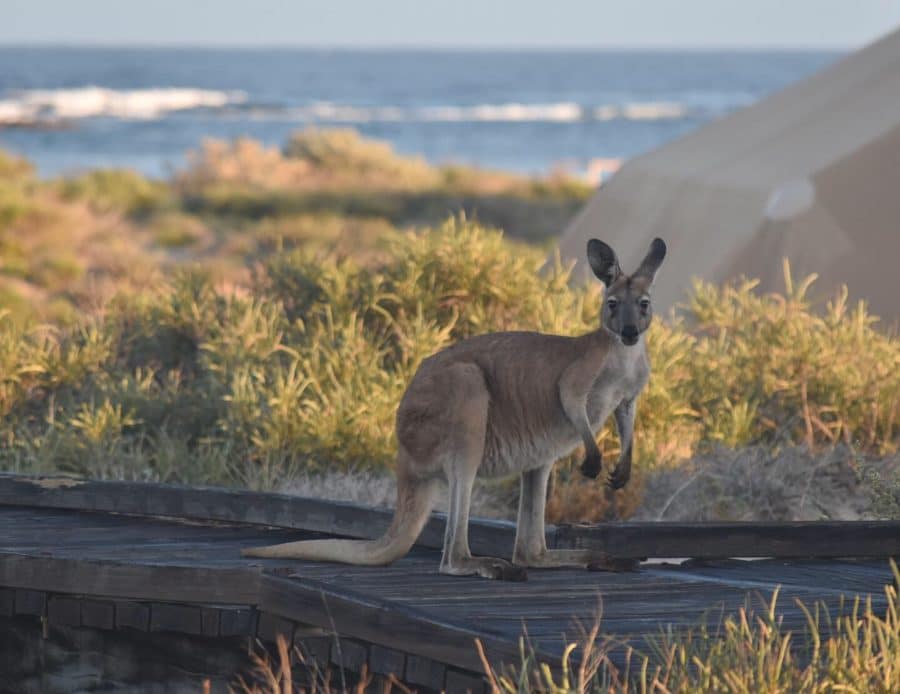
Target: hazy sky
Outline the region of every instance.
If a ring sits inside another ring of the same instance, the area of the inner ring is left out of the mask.
[[[351,46],[619,47],[855,47],[900,26],[900,0],[503,0],[147,0],[0,0],[0,43],[99,43]]]

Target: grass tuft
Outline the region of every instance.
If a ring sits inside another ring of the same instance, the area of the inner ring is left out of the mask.
[[[803,633],[795,633],[783,627],[778,611],[778,589],[774,592],[761,615],[746,607],[726,617],[716,627],[700,626],[682,633],[668,632],[649,642],[649,655],[627,648],[625,667],[617,666],[609,654],[618,644],[601,636],[599,617],[583,639],[566,647],[562,671],[555,672],[545,664],[538,663],[525,647],[519,666],[499,671],[482,658],[494,694],[529,694],[533,692],[592,692],[611,694],[711,692],[769,694],[817,694],[827,692],[868,692],[886,694],[900,690],[900,574],[895,563],[891,562],[895,584],[884,586],[887,605],[883,613],[874,611],[871,598],[857,597],[844,603],[839,614],[832,616],[821,602],[811,606],[796,601],[807,618]]]

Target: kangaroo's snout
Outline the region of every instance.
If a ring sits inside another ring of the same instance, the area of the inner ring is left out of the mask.
[[[627,325],[622,328],[621,337],[623,342],[627,345],[634,345],[638,341],[639,331],[637,325]]]

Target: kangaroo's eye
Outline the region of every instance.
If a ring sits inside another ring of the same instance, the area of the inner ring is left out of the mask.
[[[646,298],[642,298],[639,302],[639,307],[640,305],[641,310],[645,311],[649,309],[650,305],[650,300]]]
[[[614,310],[617,306],[618,305],[618,301],[615,297],[611,297],[607,300],[607,304],[610,310]]]

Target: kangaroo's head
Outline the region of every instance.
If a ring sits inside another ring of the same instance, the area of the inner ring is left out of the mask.
[[[591,239],[587,245],[587,256],[594,274],[603,282],[606,288],[601,314],[602,325],[620,338],[625,345],[635,345],[644,331],[649,327],[652,317],[652,307],[650,291],[656,274],[666,255],[666,243],[655,237],[647,254],[635,272],[631,276],[623,274],[614,250],[601,240]]]

